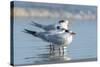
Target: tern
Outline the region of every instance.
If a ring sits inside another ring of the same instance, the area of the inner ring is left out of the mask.
[[[66,20],[60,20],[59,22],[55,24],[45,25],[37,23],[33,21],[32,20],[32,25],[33,25],[46,31],[56,30],[56,27],[59,26],[62,28],[67,30],[69,26],[69,21],[68,20],[64,21]]]
[[[67,20],[60,20],[59,22],[55,24],[45,25],[37,23],[33,21],[32,20],[32,25],[33,25],[44,30],[45,31],[49,31],[47,32],[52,33],[50,32],[57,33],[55,32],[60,33],[64,32],[60,30],[60,31],[56,28],[59,27],[62,29],[64,29],[68,30],[69,28],[69,21]],[[54,48],[54,44],[53,46],[51,42],[50,44],[50,50],[52,50],[53,52]]]
[[[24,29],[25,33],[27,33],[39,38],[45,41],[45,42],[49,42],[53,44],[53,46],[58,46],[59,48],[59,53],[60,51],[60,47],[64,48],[65,47],[66,47],[72,42],[73,38],[76,33],[68,30],[64,30],[66,31],[62,33],[56,33],[52,34],[47,32],[41,32],[33,31],[26,29]],[[64,54],[64,50],[63,48],[63,52]],[[54,48],[53,47],[53,49],[54,49]]]

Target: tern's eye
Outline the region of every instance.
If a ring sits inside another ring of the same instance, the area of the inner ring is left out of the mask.
[[[60,29],[60,26],[57,26],[57,29]]]
[[[65,30],[65,32],[69,32],[69,30]]]

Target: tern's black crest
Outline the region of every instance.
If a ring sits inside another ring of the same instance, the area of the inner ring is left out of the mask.
[[[60,20],[59,23],[63,23],[64,21],[65,20]]]
[[[37,33],[35,31],[27,30],[29,29],[24,29],[25,33],[28,33],[34,35]]]

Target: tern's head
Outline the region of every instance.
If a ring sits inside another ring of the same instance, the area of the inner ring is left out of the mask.
[[[67,20],[60,20],[59,23],[60,27],[66,29],[68,29],[69,25],[68,27],[69,24],[69,21]]]

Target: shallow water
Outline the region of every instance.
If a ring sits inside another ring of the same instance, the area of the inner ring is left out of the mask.
[[[77,20],[75,21],[71,24],[71,28],[70,29],[75,32],[77,33],[73,41],[68,47],[68,48],[65,49],[65,54],[62,56],[58,56],[57,52],[54,56],[54,54],[50,55],[49,50],[49,43],[45,42],[42,40],[38,38],[28,34],[27,34],[22,31],[26,28],[27,29],[38,31],[43,31],[43,30],[38,28],[31,25],[31,21],[33,20],[42,24],[47,24],[58,23],[56,22],[60,20],[58,19],[49,19],[41,18],[43,19],[33,18],[27,18],[23,17],[25,18],[15,18],[14,21],[14,65],[19,65],[36,64],[55,63],[64,62],[72,60],[86,59],[89,58],[96,58],[97,56],[97,44],[96,40],[97,38],[96,23],[97,25],[96,21],[81,21]]]

